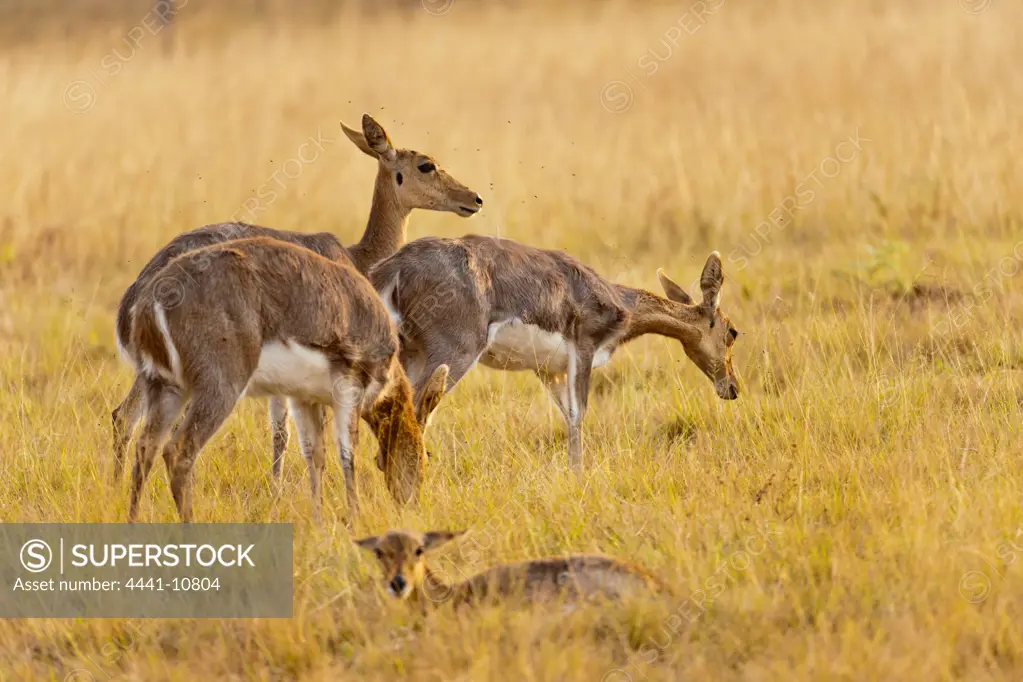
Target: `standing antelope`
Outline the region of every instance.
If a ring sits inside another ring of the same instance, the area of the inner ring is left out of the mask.
[[[129,337],[144,402],[145,422],[139,437],[132,481],[129,521],[136,520],[140,495],[159,446],[174,426],[163,453],[180,519],[191,521],[191,469],[201,448],[226,420],[241,396],[284,395],[291,400],[303,455],[307,459],[315,517],[320,519],[321,481],[325,461],[320,406],[331,405],[351,517],[358,513],[354,459],[360,415],[365,418],[379,441],[379,461],[392,495],[402,504],[415,495],[421,483],[426,455],[413,404],[411,387],[399,361],[397,330],[371,284],[354,267],[332,261],[304,248],[266,237],[233,241],[203,248],[200,260],[186,254],[173,259],[159,274],[139,287],[130,322]],[[160,281],[176,283],[180,296],[164,301]]]
[[[409,215],[413,209],[453,212],[464,217],[472,216],[480,210],[482,199],[438,167],[433,158],[415,151],[395,149],[381,125],[365,113],[362,118],[362,133],[341,124],[342,131],[362,151],[378,161],[378,169],[368,222],[362,240],[346,248],[330,233],[310,234],[277,230],[236,222],[209,225],[178,236],[158,252],[147,264],[122,297],[117,313],[116,340],[122,354],[131,360],[135,355],[129,341],[131,311],[142,288],[156,277],[163,267],[178,255],[228,240],[255,237],[268,237],[302,246],[334,261],[351,264],[365,274],[372,265],[392,254],[405,242]],[[136,380],[125,398],[112,412],[115,479],[120,478],[130,433],[140,417],[142,393],[140,382]],[[272,475],[279,477],[283,453],[288,443],[287,404],[280,396],[271,395],[269,401],[273,450]],[[165,291],[165,295],[177,295],[177,292]]]
[[[495,566],[456,584],[448,584],[430,570],[424,561],[426,553],[461,535],[466,531],[433,531],[420,535],[402,531],[391,531],[381,536],[366,537],[355,541],[357,545],[374,553],[383,570],[386,590],[395,598],[407,600],[423,608],[449,602],[456,606],[477,604],[486,601],[520,598],[528,602],[537,602],[559,597],[581,599],[599,596],[616,599],[665,589],[661,582],[638,567],[610,557],[599,555],[568,555]]]
[[[621,344],[644,334],[658,334],[679,340],[689,358],[713,381],[719,398],[735,400],[740,392],[731,365],[731,347],[738,333],[718,307],[723,277],[721,258],[716,251],[709,256],[701,277],[703,300],[697,305],[683,289],[658,270],[667,299],[649,292],[608,282],[591,269],[563,252],[538,249],[505,239],[471,235],[458,239],[424,238],[411,242],[370,270],[370,278],[399,327],[402,362],[415,389],[416,404],[425,424],[445,391],[436,391],[434,374],[442,364],[449,367],[446,390],[450,390],[477,361],[497,370],[533,370],[548,390],[568,424],[569,465],[576,470],[582,463],[581,425],[587,407],[591,370],[606,363]]]

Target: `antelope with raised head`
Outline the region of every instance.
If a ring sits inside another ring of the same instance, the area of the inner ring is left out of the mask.
[[[122,355],[135,362],[129,339],[131,312],[141,289],[156,277],[163,267],[175,257],[210,245],[243,238],[268,237],[299,245],[332,260],[350,264],[365,274],[372,265],[395,252],[405,241],[410,213],[415,209],[452,212],[464,217],[472,216],[481,209],[482,199],[441,169],[433,158],[416,151],[395,148],[382,126],[369,115],[363,114],[361,133],[341,123],[342,131],[356,147],[377,161],[378,167],[369,217],[363,236],[359,242],[349,247],[343,247],[337,237],[329,233],[312,234],[278,230],[236,222],[213,224],[179,235],[153,256],[122,297],[118,309],[116,327],[116,340]],[[141,414],[142,388],[137,379],[125,398],[112,412],[114,471],[115,478],[120,479],[126,449],[131,433]],[[283,397],[271,395],[269,400],[273,458],[272,471],[275,478],[279,477],[283,453],[288,443],[288,407]],[[176,296],[178,292],[164,291]]]
[[[302,247],[269,238],[254,238],[205,247],[200,261],[186,254],[165,265],[160,280],[178,282],[180,296],[169,302],[163,300],[156,278],[140,286],[131,316],[129,339],[144,400],[144,423],[139,437],[132,479],[129,521],[136,520],[140,496],[157,451],[170,433],[162,454],[181,521],[192,520],[191,470],[199,452],[230,414],[241,396],[287,396],[291,402],[302,452],[308,464],[314,516],[320,518],[321,481],[325,463],[321,406],[331,406],[351,518],[357,516],[358,500],[354,460],[360,416],[366,420],[379,442],[379,461],[391,494],[401,504],[411,499],[420,487],[426,455],[408,381],[398,359],[398,335],[386,309],[366,278],[352,266],[334,262]]]
[[[640,289],[610,283],[590,268],[561,251],[543,250],[500,238],[472,235],[457,239],[424,238],[411,242],[373,268],[369,276],[399,328],[402,362],[415,389],[417,409],[425,426],[444,393],[435,391],[434,374],[441,365],[448,365],[447,392],[478,362],[495,369],[534,371],[555,401],[567,423],[569,466],[578,470],[582,460],[581,425],[586,412],[592,368],[603,366],[622,343],[646,334],[658,334],[679,340],[688,357],[712,380],[720,399],[737,399],[740,390],[731,365],[731,349],[738,333],[718,306],[724,274],[720,257],[716,251],[708,258],[701,277],[702,301],[696,304],[686,292],[659,270],[658,275],[667,299]]]
[[[517,599],[527,602],[538,602],[560,598],[575,600],[599,597],[614,599],[665,590],[661,582],[638,567],[614,558],[600,555],[573,555],[552,557],[495,566],[456,584],[448,584],[429,569],[426,563],[427,553],[466,532],[434,531],[420,535],[402,531],[391,531],[381,536],[366,537],[355,541],[358,546],[373,552],[381,566],[386,591],[395,598],[406,600],[423,608],[448,603],[458,606]]]

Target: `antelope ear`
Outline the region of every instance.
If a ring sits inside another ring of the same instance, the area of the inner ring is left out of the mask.
[[[460,531],[432,531],[428,532],[423,535],[423,544],[424,550],[430,550],[442,545],[451,540],[463,535],[466,531],[461,529]]]
[[[445,364],[438,367],[428,381],[424,389],[417,407],[417,420],[424,431],[429,422],[430,418],[444,396],[446,392],[449,366]]]
[[[379,540],[378,536],[370,536],[354,540],[354,543],[363,549],[371,551],[376,549]]]
[[[377,153],[372,150],[367,142],[363,133],[348,127],[342,122],[339,123],[344,133],[353,144],[364,153],[376,159],[378,158]]]
[[[723,267],[720,255],[717,251],[713,251],[709,256],[701,275],[701,288],[703,295],[703,305],[715,311],[718,307],[722,285],[724,280]]]
[[[394,160],[396,153],[390,140],[383,127],[368,114],[363,114],[362,121],[363,134],[367,144],[374,154],[380,158],[390,161]]]
[[[666,297],[670,300],[687,305],[693,305],[693,300],[684,289],[672,280],[664,273],[663,269],[657,269],[657,275],[660,283],[665,293]]]

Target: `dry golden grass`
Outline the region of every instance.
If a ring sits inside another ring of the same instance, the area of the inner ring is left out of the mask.
[[[624,348],[597,380],[586,422],[586,476],[567,474],[561,423],[533,378],[475,369],[441,407],[428,438],[434,457],[419,505],[397,510],[386,495],[367,432],[359,456],[364,515],[352,532],[470,526],[476,538],[440,555],[438,562],[470,573],[494,562],[564,551],[598,551],[633,559],[664,578],[679,594],[712,593],[692,622],[668,619],[678,602],[559,614],[493,609],[471,618],[442,612],[425,619],[381,597],[376,566],[350,545],[339,466],[328,466],[325,529],[311,526],[304,465],[293,443],[287,456],[283,497],[272,494],[264,405],[246,402],[205,451],[197,467],[196,512],[199,521],[295,522],[295,617],[277,621],[5,621],[0,624],[0,679],[72,679],[657,680],[692,679],[1019,679],[1023,674],[1023,571],[1013,544],[1023,519],[1020,433],[1023,299],[1017,273],[1022,258],[1023,10],[1002,0],[973,16],[955,2],[764,2],[727,0],[651,74],[650,48],[667,57],[662,38],[687,10],[680,5],[489,9],[458,0],[447,14],[343,15],[328,26],[205,26],[182,13],[178,51],[167,55],[149,38],[114,76],[100,64],[126,32],[0,52],[0,185],[6,189],[0,215],[0,516],[3,521],[124,521],[128,482],[110,482],[109,412],[129,385],[130,372],[116,357],[112,328],[118,297],[152,253],[181,230],[230,217],[311,136],[332,139],[256,220],[265,225],[359,237],[368,209],[374,166],[338,135],[337,121],[373,112],[398,144],[428,152],[487,201],[479,218],[414,214],[410,236],[486,233],[568,250],[620,282],[656,287],[655,267],[691,283],[712,248],[726,257],[723,308],[743,333],[735,348],[745,394],[724,404],[674,342],[648,338]],[[160,469],[147,486],[144,520],[176,520]],[[791,222],[761,225],[788,197],[801,208]],[[64,95],[80,79],[96,91],[92,107],[82,114],[84,86]],[[762,552],[744,554],[750,538],[770,529]],[[847,144],[858,132],[865,140],[851,160]]]

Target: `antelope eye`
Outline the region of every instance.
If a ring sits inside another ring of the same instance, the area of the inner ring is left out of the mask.
[[[383,553],[379,548],[375,550],[375,554],[377,558],[382,560],[383,558]]]
[[[430,162],[425,162],[417,166],[418,170],[423,173],[429,173],[435,170],[435,165]]]
[[[415,551],[415,556],[417,556],[417,557],[422,555],[424,551],[422,547],[418,547]]]

